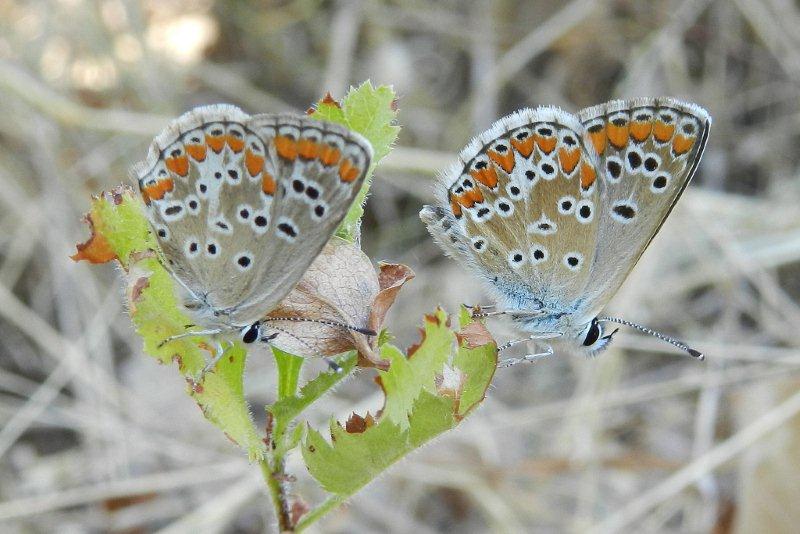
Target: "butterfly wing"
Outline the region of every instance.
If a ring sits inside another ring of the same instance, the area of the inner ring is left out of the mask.
[[[364,182],[373,154],[371,145],[360,135],[338,125],[293,115],[261,115],[253,118],[250,125],[259,136],[272,139],[268,144],[269,158],[274,164],[278,198],[273,202],[270,218],[271,247],[269,253],[264,255],[259,266],[260,276],[250,298],[244,300],[239,308],[239,313],[252,317],[262,318],[264,310],[269,310],[293,288],[323,248],[346,214]],[[286,289],[279,299],[263,293],[263,284]]]
[[[523,109],[502,119],[468,145],[461,153],[459,160],[439,181],[438,206],[425,206],[420,215],[437,243],[449,254],[461,260],[477,276],[485,281],[504,305],[514,309],[529,310],[560,307],[561,303],[576,301],[588,278],[593,259],[598,228],[598,162],[582,126],[575,117],[556,108]]]
[[[341,221],[364,180],[371,156],[371,145],[361,137],[339,126],[292,115],[261,115],[250,117],[234,106],[216,105],[194,109],[175,121],[153,141],[147,160],[133,168],[149,218],[170,271],[189,293],[195,307],[226,315],[233,324],[249,324],[262,317],[293,288]],[[303,185],[302,192],[294,189],[296,181]]]
[[[628,101],[613,101],[583,110],[578,114],[600,159],[599,187],[600,201],[598,238],[589,284],[584,291],[587,297],[584,306],[585,317],[593,318],[615,294],[662,225],[691,179],[700,161],[708,136],[711,120],[707,112],[698,106],[668,98],[639,98]]]

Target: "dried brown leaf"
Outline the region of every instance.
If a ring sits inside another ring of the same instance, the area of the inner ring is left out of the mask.
[[[118,258],[104,236],[96,231],[94,223],[91,214],[86,214],[85,220],[89,227],[91,232],[89,239],[85,242],[76,245],[77,251],[71,258],[74,262],[85,260],[95,264],[105,263]]]
[[[358,414],[354,413],[353,412],[346,422],[345,427],[346,432],[351,434],[358,433],[362,433],[375,424],[375,418],[368,412],[364,418]]]
[[[456,334],[460,345],[466,343],[466,346],[471,349],[486,345],[495,341],[491,334],[482,322],[476,320],[470,323]]]
[[[264,326],[268,333],[279,334],[271,343],[289,353],[312,356],[330,356],[357,349],[364,365],[387,366],[376,353],[377,336],[370,336],[340,327],[312,321],[328,321],[378,331],[382,327],[385,315],[405,281],[414,276],[410,268],[400,265],[381,265],[380,274],[376,273],[369,258],[355,245],[340,239],[333,239],[323,250],[295,288],[268,316]]]

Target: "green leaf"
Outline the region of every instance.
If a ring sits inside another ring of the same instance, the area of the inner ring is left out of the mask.
[[[379,375],[386,397],[381,416],[376,423],[369,415],[363,418],[354,415],[348,423],[349,431],[336,422],[330,424],[331,441],[327,440],[317,431],[309,427],[301,449],[308,470],[325,490],[333,494],[334,502],[340,502],[357,491],[398,460],[437,436],[453,428],[483,400],[497,363],[497,349],[494,341],[475,348],[458,345],[456,333],[448,327],[446,314],[440,310],[426,317],[422,342],[406,357],[396,348],[385,344],[380,355],[392,362],[390,370]]]
[[[271,349],[273,353],[278,373],[277,395],[280,400],[294,396],[297,391],[300,373],[304,362],[304,358],[287,353],[272,345]]]
[[[282,435],[290,422],[309,406],[350,374],[355,368],[357,361],[357,354],[354,350],[337,359],[337,363],[341,368],[341,372],[329,371],[321,373],[316,377],[305,384],[297,394],[280,398],[273,404],[266,407],[274,419],[273,435],[277,436]]]
[[[257,460],[263,458],[266,448],[254,425],[243,392],[242,377],[247,353],[238,343],[228,349],[213,371],[206,374],[203,381],[197,384],[188,378],[198,375],[214,352],[214,344],[202,337],[183,338],[160,346],[167,337],[185,332],[185,326],[191,322],[178,308],[174,290],[174,282],[157,258],[156,245],[143,212],[141,201],[129,188],[121,187],[112,192],[93,199],[89,217],[93,226],[93,238],[106,244],[119,260],[126,274],[128,305],[131,316],[137,331],[143,338],[145,351],[162,363],[175,362],[189,384],[188,392],[198,404],[206,418],[222,430],[228,438],[246,450],[250,459]]]
[[[455,335],[447,328],[442,328],[439,321],[447,321],[444,312],[440,310],[433,316],[425,316],[422,346],[407,357],[391,345],[385,345],[381,352],[382,357],[390,360],[391,365],[388,371],[380,371],[378,380],[384,390],[386,397],[383,414],[391,419],[402,428],[408,428],[408,416],[416,399],[424,389],[435,393],[435,376],[441,374],[445,363],[450,359]],[[424,346],[425,350],[419,350]]]
[[[364,213],[363,206],[370,187],[373,172],[376,165],[388,154],[401,128],[394,123],[398,113],[396,102],[397,98],[391,86],[374,87],[369,80],[356,88],[352,87],[340,105],[328,95],[317,104],[311,117],[341,124],[362,135],[371,143],[374,155],[367,177],[352,206],[339,228],[337,235],[352,242],[357,234],[360,220]]]

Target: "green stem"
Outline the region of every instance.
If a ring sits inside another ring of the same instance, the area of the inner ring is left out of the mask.
[[[261,471],[267,486],[275,511],[276,519],[277,517],[280,532],[290,532],[295,530],[295,525],[293,525],[291,515],[291,506],[289,502],[289,497],[286,493],[285,488],[285,484],[280,480],[286,477],[283,458],[273,458],[277,465],[277,469],[272,466],[269,459],[265,459],[260,462]]]
[[[280,532],[291,532],[295,530],[291,515],[291,507],[290,498],[287,492],[287,482],[288,476],[285,470],[285,463],[284,456],[286,449],[286,422],[273,420],[268,426],[267,434],[268,442],[268,448],[267,457],[260,462],[261,471],[268,488],[278,522]],[[304,360],[300,357],[289,354],[273,348],[273,352],[278,373],[277,396],[278,401],[291,397],[297,394],[300,373]]]
[[[331,495],[322,503],[303,515],[295,526],[295,531],[300,532],[306,528],[319,520],[328,513],[342,505],[348,496],[340,495]]]

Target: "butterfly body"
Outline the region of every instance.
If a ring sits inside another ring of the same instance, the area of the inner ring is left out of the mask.
[[[247,115],[232,105],[214,105],[194,109],[173,122],[153,141],[147,158],[132,169],[145,205],[145,212],[158,242],[163,263],[176,282],[182,304],[195,325],[213,333],[241,332],[246,342],[258,338],[256,325],[292,290],[341,222],[362,185],[373,154],[369,142],[345,127],[291,114]]]
[[[549,334],[594,351],[604,348],[611,336],[604,336],[596,317],[618,289],[661,226],[694,173],[708,135],[710,118],[702,108],[667,98],[643,98],[626,101],[614,101],[581,111],[576,116],[552,107],[520,110],[500,120],[470,143],[459,155],[459,161],[438,180],[437,205],[424,207],[420,216],[442,249],[484,282],[498,303],[521,329],[541,338]]]

